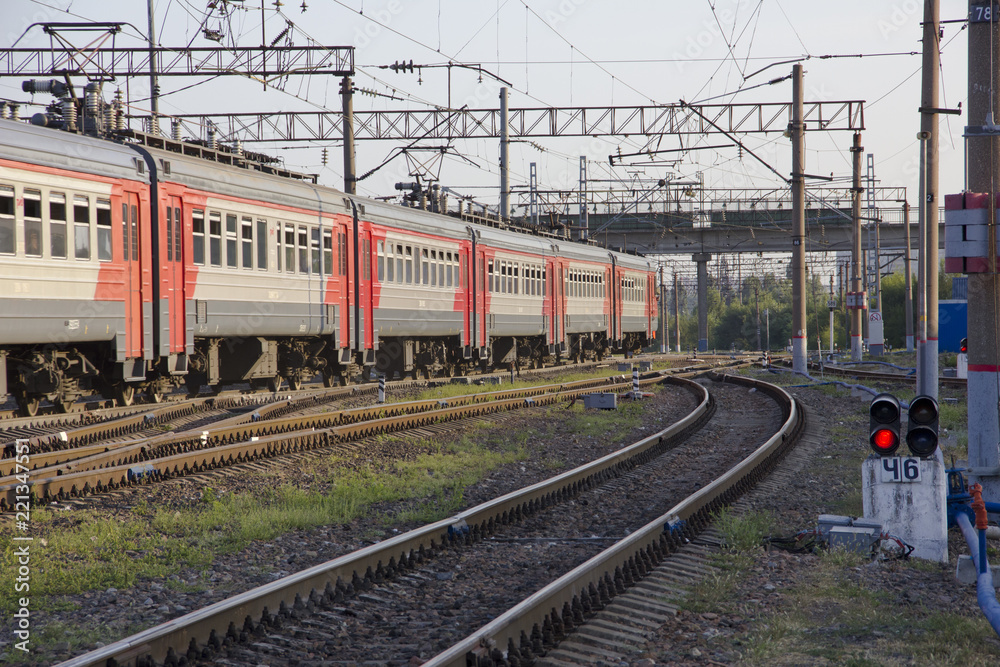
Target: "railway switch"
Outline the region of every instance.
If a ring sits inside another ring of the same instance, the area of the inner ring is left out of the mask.
[[[873,451],[882,456],[891,456],[897,449],[900,442],[900,405],[898,399],[891,394],[881,393],[873,399],[870,406],[870,445]]]

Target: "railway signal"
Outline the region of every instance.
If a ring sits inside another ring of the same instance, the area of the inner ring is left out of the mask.
[[[900,402],[892,395],[885,392],[876,396],[872,401],[870,407],[870,445],[873,451],[882,456],[890,456],[896,451],[900,442]]]
[[[962,338],[960,342],[960,353],[965,354],[968,352],[967,338]]]
[[[922,395],[911,400],[908,412],[908,427],[906,439],[908,447],[913,455],[926,458],[932,455],[938,446],[939,410],[936,400],[930,396]]]

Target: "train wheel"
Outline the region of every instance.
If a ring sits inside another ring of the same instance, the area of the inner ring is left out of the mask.
[[[200,392],[203,377],[197,377],[193,374],[188,374],[185,378],[185,388],[189,396],[192,397],[197,396]]]
[[[135,388],[131,385],[122,383],[114,387],[114,400],[118,406],[129,406],[133,404],[135,393]]]
[[[277,375],[267,380],[267,387],[272,393],[276,393],[281,391],[283,383],[282,376]]]
[[[147,391],[147,396],[152,403],[160,403],[163,401],[164,395],[163,391],[153,390]]]
[[[289,389],[293,391],[297,391],[301,389],[302,383],[300,376],[293,375],[288,378]]]
[[[326,388],[330,388],[334,386],[334,376],[331,374],[323,373],[322,378],[323,386]]]
[[[56,407],[58,412],[64,413],[68,413],[72,410],[72,406],[75,404],[75,399],[68,399],[56,398],[53,402]]]
[[[39,410],[41,399],[40,397],[34,396],[29,397],[25,395],[18,397],[19,410],[23,416],[29,417],[33,417],[37,415]]]

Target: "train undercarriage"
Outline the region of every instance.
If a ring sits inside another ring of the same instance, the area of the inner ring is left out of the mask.
[[[96,392],[120,405],[131,405],[140,394],[157,403],[167,394],[183,384],[192,396],[206,387],[215,392],[228,385],[245,383],[258,390],[277,392],[286,387],[295,390],[319,375],[327,387],[372,379],[381,374],[391,379],[449,377],[494,370],[530,369],[559,364],[601,360],[613,351],[636,352],[646,343],[645,336],[628,332],[621,341],[609,341],[603,332],[569,334],[566,345],[549,345],[543,336],[491,336],[489,347],[481,351],[459,345],[459,337],[382,338],[377,351],[353,352],[331,346],[323,338],[209,338],[196,340],[194,353],[187,358],[186,373],[168,372],[164,360],[147,362],[138,379],[124,377],[123,366],[109,359],[109,352],[98,344],[75,346],[18,346],[0,351],[0,396],[13,395],[23,416],[35,416],[43,400],[52,403],[59,411],[67,411],[78,398]]]

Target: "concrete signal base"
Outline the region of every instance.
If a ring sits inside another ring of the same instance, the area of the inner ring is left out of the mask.
[[[948,562],[947,515],[947,492],[946,475],[941,454],[939,449],[932,458],[926,459],[907,457],[880,457],[872,454],[862,463],[863,485],[863,510],[865,518],[876,520],[882,524],[884,532],[895,536],[914,547],[913,557],[944,563]],[[919,481],[905,481],[907,474],[902,473],[906,461],[905,472],[912,478],[914,469],[919,468]]]

